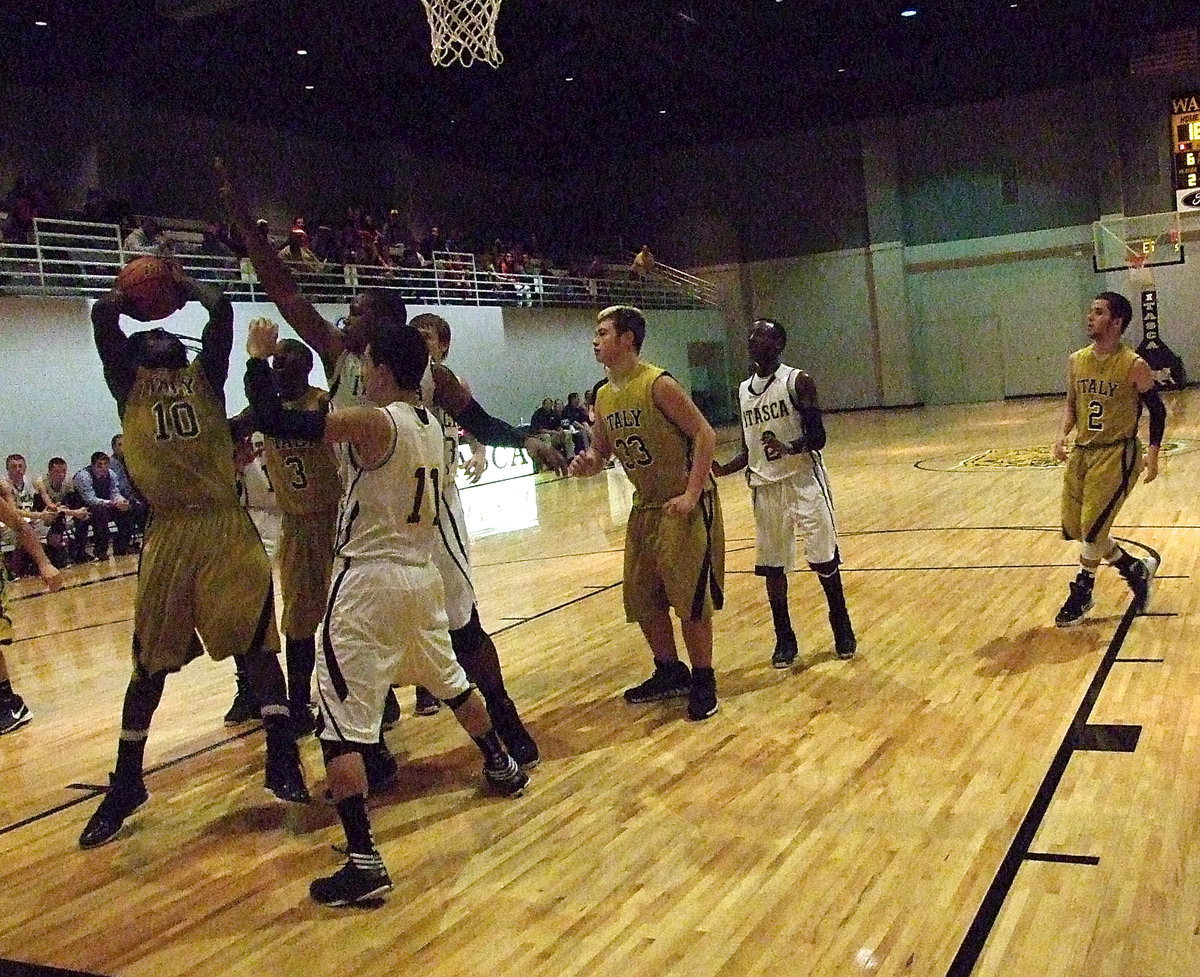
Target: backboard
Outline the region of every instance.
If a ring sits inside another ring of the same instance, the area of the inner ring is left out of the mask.
[[[1093,223],[1094,267],[1096,272],[1108,272],[1163,265],[1182,264],[1185,258],[1179,212],[1172,212],[1128,217],[1120,216],[1102,219]]]

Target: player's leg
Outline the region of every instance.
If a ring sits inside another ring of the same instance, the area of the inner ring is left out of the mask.
[[[193,519],[187,528],[188,566],[194,567],[196,628],[214,661],[240,654],[245,683],[259,705],[267,743],[264,786],[281,800],[305,804],[309,800],[291,721],[283,672],[278,661],[279,638],[275,620],[271,566],[263,545],[245,510],[238,509]],[[214,550],[211,542],[220,539],[222,548]]]
[[[1065,539],[1080,541],[1080,570],[1070,584],[1067,598],[1056,615],[1055,622],[1058,627],[1067,627],[1078,623],[1093,605],[1093,590],[1095,578],[1095,571],[1099,564],[1099,554],[1094,555],[1087,549],[1084,539],[1082,520],[1089,458],[1092,449],[1075,447],[1070,454],[1064,474],[1061,507],[1062,532]]]
[[[367,588],[377,588],[381,581],[371,578],[368,567],[346,568],[338,575],[322,635],[327,651],[317,661],[315,674],[321,721],[319,734],[330,790],[346,839],[347,861],[335,874],[312,881],[309,895],[322,905],[341,906],[378,898],[391,888],[391,882],[373,837],[365,801],[369,791],[365,754],[379,738],[382,704],[396,660],[394,645],[381,643],[373,630]]]
[[[0,735],[11,733],[29,722],[32,716],[23,699],[13,690],[2,647],[0,647]],[[0,603],[0,646],[11,643],[11,638],[7,635],[12,629]],[[3,584],[0,578],[0,597],[3,592]]]
[[[1136,483],[1141,467],[1141,446],[1135,439],[1109,450],[1097,461],[1092,472],[1097,489],[1092,492],[1084,508],[1085,538],[1093,539],[1098,558],[1115,567],[1129,586],[1138,612],[1144,611],[1148,607],[1154,578],[1158,568],[1158,559],[1152,556],[1142,559],[1134,558],[1109,536],[1111,527]]]
[[[693,512],[687,519],[663,518],[655,535],[661,584],[668,602],[678,616],[691,667],[688,708],[688,717],[696,721],[708,718],[718,711],[715,678],[712,663],[712,613],[723,605],[724,535],[719,498],[714,488],[703,493]]]
[[[790,524],[794,524],[805,542],[806,557],[811,569],[817,574],[826,598],[829,619],[834,638],[836,656],[844,660],[853,657],[858,646],[846,603],[840,572],[840,557],[835,524],[832,494],[823,464],[815,460],[812,481],[790,480],[791,494],[787,504],[791,512]]]
[[[657,566],[657,554],[650,544],[662,515],[658,509],[650,511],[635,509],[630,514],[625,543],[623,599],[627,621],[639,625],[652,654],[655,671],[645,681],[624,691],[623,698],[633,705],[689,695],[692,674],[687,665],[679,660],[674,631],[669,614],[669,606]]]
[[[798,655],[798,644],[791,620],[788,604],[788,583],[786,574],[794,564],[794,532],[790,515],[783,505],[783,482],[750,488],[756,531],[755,575],[763,576],[776,640],[771,662],[775,668],[789,668]]]
[[[315,635],[325,613],[332,573],[332,558],[336,520],[336,506],[303,515],[284,513],[281,522],[279,553],[280,583],[283,601],[282,630],[284,637],[289,711],[298,737],[312,732],[315,726],[311,708],[311,684],[315,661],[316,647]]]
[[[397,596],[406,611],[407,631],[399,637],[404,645],[398,677],[424,686],[450,707],[456,719],[477,745],[484,759],[484,774],[489,784],[505,795],[514,796],[521,794],[529,778],[508,753],[495,730],[482,697],[478,695],[455,656],[446,624],[442,580],[438,570],[431,564],[423,567],[405,566],[396,568],[397,579],[402,580],[403,591]]]
[[[94,848],[109,842],[117,835],[125,820],[149,798],[143,779],[144,753],[151,721],[161,699],[167,671],[160,671],[153,675],[143,674],[137,665],[138,649],[135,635],[135,667],[124,697],[115,771],[110,776],[110,785],[100,804],[87,823],[79,839],[80,848]]]

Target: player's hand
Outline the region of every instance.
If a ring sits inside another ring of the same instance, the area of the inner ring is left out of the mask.
[[[59,569],[55,567],[47,560],[39,568],[39,575],[47,587],[48,591],[53,592],[59,590],[63,584],[63,578]]]
[[[1069,453],[1067,445],[1067,439],[1064,437],[1060,437],[1055,442],[1052,449],[1055,459],[1061,462],[1066,462],[1068,458]]]
[[[478,482],[487,469],[488,463],[484,446],[480,445],[474,449],[470,458],[464,465],[463,470],[472,485]]]
[[[562,454],[552,446],[532,435],[525,440],[525,450],[531,457],[536,459],[544,468],[548,468],[560,475],[568,475],[568,463]]]
[[[1157,477],[1159,473],[1159,459],[1157,450],[1148,450],[1144,459],[1143,466],[1143,482],[1148,483],[1154,481]]]
[[[762,436],[762,443],[766,456],[768,460],[776,460],[784,456],[792,453],[790,445],[784,443],[778,440],[773,432],[767,431]]]
[[[128,500],[122,498],[117,500],[113,503],[116,509],[120,511],[126,511],[130,508],[130,504]]]
[[[666,501],[663,505],[663,513],[670,517],[685,518],[690,516],[695,509],[698,499],[685,492]]]
[[[250,358],[269,359],[274,353],[278,343],[278,325],[271,320],[264,317],[258,317],[250,321],[246,349]]]
[[[567,474],[571,476],[585,477],[597,474],[603,468],[603,463],[595,451],[589,450],[576,454],[569,464]]]

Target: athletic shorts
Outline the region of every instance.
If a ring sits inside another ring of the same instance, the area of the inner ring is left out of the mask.
[[[806,561],[810,564],[827,564],[837,558],[838,550],[832,498],[823,467],[817,463],[812,476],[805,472],[783,480],[750,487],[756,530],[756,574],[763,575],[770,569],[783,568],[786,572],[795,568],[795,539],[797,535],[804,541]]]
[[[450,630],[458,630],[469,623],[477,600],[472,581],[468,538],[460,493],[456,485],[452,483],[443,490],[439,535],[435,540],[432,553],[433,561],[441,575],[445,594],[445,606]]]
[[[1142,446],[1136,438],[1113,444],[1095,447],[1075,446],[1069,456],[1064,477],[1062,500],[1062,525],[1064,537],[1083,542],[1095,542],[1107,538],[1116,517],[1138,478],[1142,465]]]
[[[271,567],[262,542],[246,511],[240,508],[155,511],[147,521],[139,569],[134,624],[134,664],[145,675],[176,670],[205,650],[215,661],[249,651],[258,644],[278,654],[279,639],[274,620]],[[195,641],[198,633],[203,649]]]
[[[321,739],[335,742],[374,743],[378,740],[385,696],[390,685],[422,685],[443,701],[460,695],[471,686],[455,658],[448,633],[440,574],[431,563],[416,566],[387,560],[343,560],[336,570],[330,591],[328,612],[322,625],[315,669],[318,700],[324,722]]]
[[[631,511],[627,529],[624,560],[624,606],[628,622],[643,622],[672,607],[681,620],[706,620],[723,605],[724,533],[719,497],[714,487],[704,492],[690,516],[684,519],[665,515],[662,509],[634,507]]]
[[[282,606],[281,630],[286,637],[302,639],[315,634],[325,613],[332,572],[338,505],[334,503],[324,509],[302,515],[286,513],[282,515],[279,549],[279,565]]]

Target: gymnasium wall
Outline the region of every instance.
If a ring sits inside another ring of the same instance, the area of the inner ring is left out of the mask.
[[[92,338],[88,299],[0,298],[0,360],[6,392],[0,414],[0,457],[14,452],[25,455],[34,476],[44,473],[47,460],[56,454],[66,457],[73,471],[85,465],[93,450],[108,450],[111,436],[120,429],[114,402],[107,389]],[[591,350],[595,314],[585,309],[555,310],[412,306],[409,313],[438,312],[452,324],[453,340],[448,365],[467,380],[478,400],[492,413],[513,423],[526,421],[546,396],[565,400],[571,390],[582,394],[603,376]],[[651,313],[643,352],[647,358],[670,370],[690,390],[688,343],[722,340],[720,317],[710,310]],[[262,315],[281,321],[273,304],[235,303],[235,340],[225,401],[230,415],[246,405],[242,384],[246,332],[250,319]],[[207,317],[194,302],[165,323],[172,331],[199,336]],[[327,319],[345,315],[345,306],[320,306]],[[319,362],[313,373],[313,383],[326,384]],[[295,336],[283,322],[281,334]],[[124,319],[127,332],[134,324]]]

